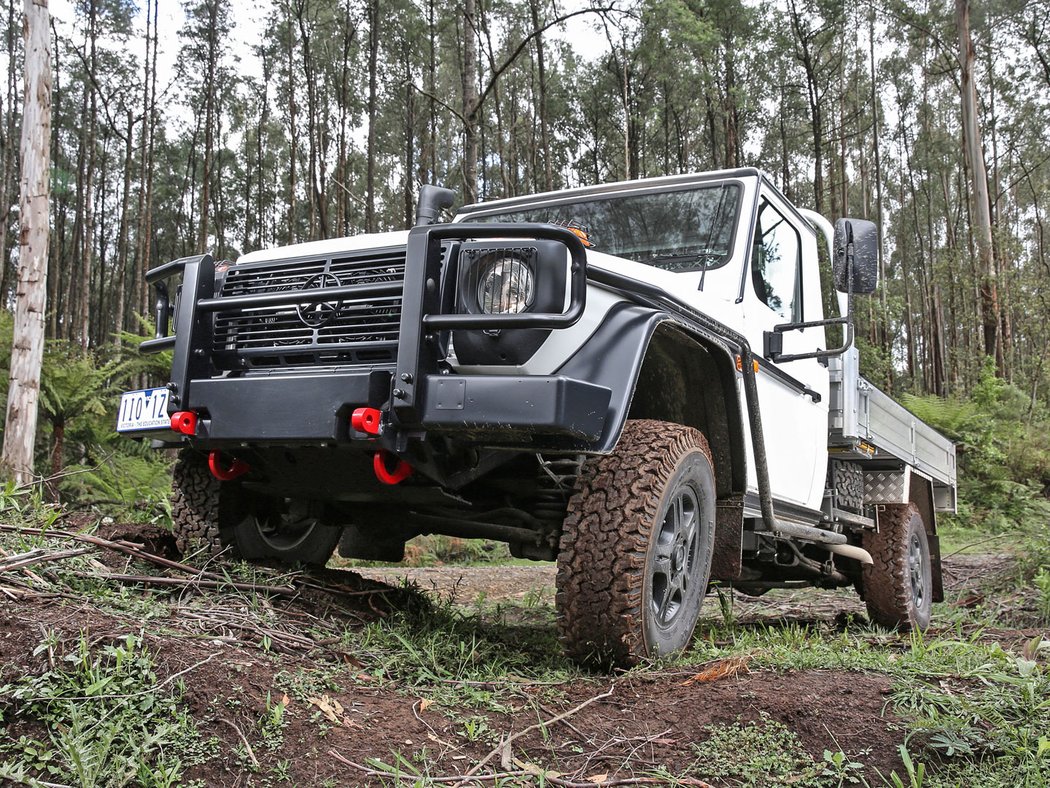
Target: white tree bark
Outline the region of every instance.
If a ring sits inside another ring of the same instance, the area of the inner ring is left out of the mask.
[[[20,153],[21,157],[19,266],[7,411],[1,464],[19,485],[33,481],[33,463],[44,339],[49,231],[49,190],[52,83],[48,0],[25,0],[25,94]]]
[[[984,155],[976,89],[973,72],[976,59],[970,29],[970,0],[956,0],[956,22],[960,45],[961,97],[963,145],[972,180],[973,229],[978,250],[982,275],[981,295],[985,353],[997,359],[999,371],[1003,371],[1001,338],[999,332],[1000,311],[994,257],[991,210],[987,169]]]

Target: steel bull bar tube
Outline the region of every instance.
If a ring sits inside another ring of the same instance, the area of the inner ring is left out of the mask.
[[[577,236],[565,228],[544,224],[465,223],[417,226],[409,232],[397,365],[393,385],[393,411],[401,427],[415,428],[420,426],[420,409],[425,395],[426,377],[439,371],[439,333],[451,330],[496,330],[512,328],[554,329],[572,326],[581,318],[586,305],[587,269],[585,246]],[[473,239],[506,239],[510,242],[533,239],[546,239],[561,242],[570,252],[569,305],[563,313],[457,314],[448,312],[453,306],[449,297],[458,280],[458,244]],[[397,451],[403,451],[405,446],[398,444]]]

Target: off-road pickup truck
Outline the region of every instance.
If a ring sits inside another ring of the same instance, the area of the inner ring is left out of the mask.
[[[174,351],[169,383],[123,395],[117,429],[178,451],[172,500],[175,534],[184,549],[228,550],[248,560],[325,563],[337,545],[341,556],[399,561],[407,539],[428,533],[502,540],[517,557],[556,561],[560,635],[569,653],[580,660],[625,665],[687,647],[712,581],[752,594],[794,586],[856,587],[876,623],[923,628],[942,592],[935,514],[955,507],[954,445],[860,377],[851,316],[852,299],[877,286],[877,228],[866,220],[840,218],[834,227],[818,214],[795,208],[758,169],[741,169],[580,188],[467,206],[449,223],[437,221],[454,194],[438,187],[421,188],[416,226],[409,231],[320,241],[250,253],[233,263],[202,255],[166,263],[146,275],[156,290],[156,335],[142,349]],[[819,249],[825,247],[838,295],[837,317],[826,317]],[[825,333],[843,337],[830,348]]]

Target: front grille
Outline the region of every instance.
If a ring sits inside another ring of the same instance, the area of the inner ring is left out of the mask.
[[[335,303],[302,304],[218,311],[215,316],[213,340],[213,360],[219,369],[281,368],[320,365],[358,365],[391,364],[396,361],[402,297],[391,294],[355,297]],[[403,282],[405,273],[405,249],[400,248],[230,267],[221,288],[220,297],[244,296],[328,287]]]

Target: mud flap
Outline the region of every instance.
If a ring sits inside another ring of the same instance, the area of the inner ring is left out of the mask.
[[[743,515],[743,496],[738,496],[731,498],[717,501],[714,550],[711,571],[711,579],[728,582],[739,579],[742,569],[742,537]]]

